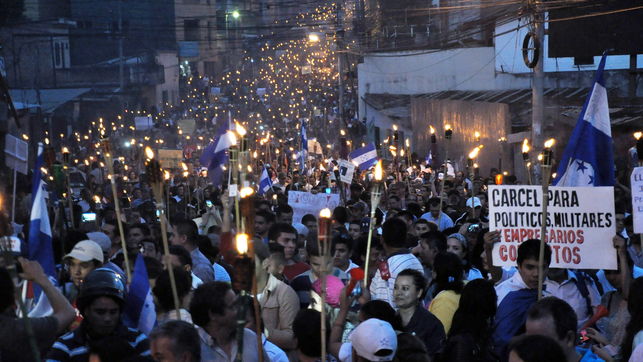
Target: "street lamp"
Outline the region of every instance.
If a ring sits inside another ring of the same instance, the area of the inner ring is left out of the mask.
[[[238,10],[234,10],[231,12],[225,12],[225,20],[226,34],[226,38],[230,37],[229,36],[229,32],[228,31],[229,27],[228,16],[231,15],[234,20],[235,20],[239,19],[240,15],[240,13]]]

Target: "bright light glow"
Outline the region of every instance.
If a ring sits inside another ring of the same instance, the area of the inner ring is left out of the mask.
[[[548,149],[552,147],[555,143],[555,139],[552,138],[548,140],[544,143],[544,147]]]
[[[445,131],[447,131],[451,130],[451,126],[450,124],[446,124],[444,127]]]
[[[530,149],[529,142],[527,138],[526,137],[523,141],[522,146],[522,153],[528,153]]]
[[[638,141],[639,140],[640,140],[643,135],[643,132],[639,131],[633,134],[635,139]]]
[[[188,166],[185,162],[181,162],[181,166],[184,171],[188,171]]]
[[[64,154],[68,154],[70,152],[68,148],[67,147],[63,147],[62,149],[62,153]]]
[[[308,40],[311,42],[315,43],[320,41],[320,36],[314,33],[310,33],[308,36]]]
[[[240,12],[238,10],[234,10],[232,13],[232,17],[235,19],[238,19],[240,16]]]
[[[254,189],[250,187],[243,187],[239,192],[240,197],[243,198],[250,196],[254,193]]]
[[[479,139],[481,135],[480,136],[480,132],[476,131],[475,130],[474,136],[477,140]]]
[[[407,138],[405,140],[405,145],[408,149],[410,146],[410,140],[411,139]]]
[[[469,153],[468,157],[469,159],[473,159],[477,158],[479,153],[480,149],[479,147],[476,147]]]
[[[241,233],[237,234],[236,235],[235,240],[236,248],[239,254],[247,254],[248,250],[248,242],[249,238],[247,234]]]
[[[383,175],[382,160],[379,160],[376,165],[375,167],[374,176],[376,181],[380,181],[383,179]]]
[[[147,158],[151,160],[152,159],[154,159],[154,152],[151,147],[147,146],[149,147],[145,147],[145,153]]]
[[[246,135],[247,133],[246,129],[239,123],[238,122],[234,122],[236,123],[236,132],[242,137]]]
[[[434,134],[435,132],[435,128],[432,126],[430,126],[430,134]]]
[[[331,216],[332,214],[330,209],[329,208],[325,208],[321,210],[319,216],[320,218],[324,218],[328,219],[332,217]]]
[[[394,125],[392,126],[394,131],[398,131],[398,126],[396,124],[392,124]]]

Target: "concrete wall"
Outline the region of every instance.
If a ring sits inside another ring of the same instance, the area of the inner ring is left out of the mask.
[[[178,58],[175,52],[161,52],[156,57],[156,62],[164,67],[164,83],[157,86],[156,89],[156,100],[155,104],[162,110],[163,105],[162,103],[163,99],[162,95],[164,90],[168,92],[168,102],[175,105],[179,102],[179,73]]]

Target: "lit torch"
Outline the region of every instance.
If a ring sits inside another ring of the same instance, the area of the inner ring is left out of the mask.
[[[371,188],[371,205],[369,226],[367,242],[366,257],[364,267],[364,280],[363,284],[366,288],[368,284],[368,274],[370,255],[373,232],[375,225],[375,216],[377,208],[381,198],[381,185],[383,178],[382,160],[379,160],[376,165],[374,171],[374,177]]]
[[[552,170],[553,152],[551,148],[555,145],[555,140],[552,138],[545,142],[543,151],[539,157],[542,174],[542,210],[541,219],[540,242],[539,258],[538,289],[538,299],[542,298],[544,275],[544,251],[546,239],[548,206],[549,198],[548,192],[550,179]]]

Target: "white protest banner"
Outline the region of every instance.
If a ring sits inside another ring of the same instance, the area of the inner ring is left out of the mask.
[[[134,117],[134,119],[135,127],[137,131],[141,131],[148,130],[152,128],[154,124],[151,116],[137,116],[139,117]]]
[[[613,187],[550,187],[547,221],[546,240],[553,252],[550,267],[580,269],[617,269],[616,252],[611,240],[615,234],[615,220]],[[489,227],[491,231],[500,231],[500,242],[493,247],[493,264],[497,266],[515,266],[519,244],[529,239],[540,239],[542,204],[542,186],[513,185],[499,186],[489,186]]]
[[[339,168],[340,180],[345,183],[350,184],[352,183],[354,171],[355,171],[355,165],[352,163],[346,160],[340,160],[339,163]]]
[[[632,203],[633,219],[634,233],[640,234],[643,233],[643,167],[635,167],[631,175],[631,183]]]
[[[158,149],[158,156],[159,160],[164,168],[168,169],[173,168],[182,168],[181,163],[183,160],[183,150],[165,149]]]
[[[331,211],[340,204],[340,199],[338,194],[331,194],[323,193],[313,194],[308,192],[290,191],[288,194],[288,203],[293,209],[293,222],[300,223],[303,216],[307,214],[311,214],[318,218],[320,211],[325,208],[329,208]]]

